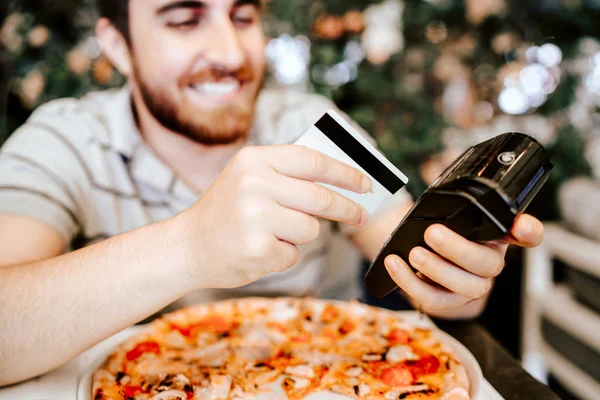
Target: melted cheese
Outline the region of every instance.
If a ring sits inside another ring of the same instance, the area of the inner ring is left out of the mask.
[[[418,359],[418,356],[412,352],[412,348],[407,345],[398,345],[391,347],[388,351],[386,355],[386,360],[392,363],[398,363],[402,362],[406,360],[414,360]]]

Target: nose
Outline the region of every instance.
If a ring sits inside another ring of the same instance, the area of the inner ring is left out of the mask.
[[[222,18],[213,25],[213,31],[211,37],[211,41],[205,54],[207,61],[214,65],[221,67],[228,70],[238,70],[244,63],[245,56],[240,38],[240,34],[235,28],[232,22],[229,18]]]

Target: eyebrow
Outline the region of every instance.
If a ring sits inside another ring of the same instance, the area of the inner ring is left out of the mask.
[[[196,0],[184,0],[172,2],[163,6],[158,9],[156,13],[160,15],[160,14],[164,14],[174,9],[187,8],[204,8],[207,6],[203,2]]]
[[[253,5],[260,9],[262,5],[262,1],[260,0],[238,0],[234,2],[233,7],[240,7],[246,5]]]
[[[164,14],[174,9],[178,9],[183,8],[191,9],[206,8],[207,6],[203,1],[195,0],[180,0],[165,5],[159,8],[156,13],[159,15]],[[253,5],[257,7],[257,8],[261,8],[262,0],[236,0],[233,5],[233,7],[240,7],[246,5]]]

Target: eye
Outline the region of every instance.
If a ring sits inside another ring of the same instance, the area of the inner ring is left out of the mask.
[[[199,24],[200,20],[199,18],[195,18],[193,19],[177,22],[171,22],[167,23],[168,28],[169,27],[176,28],[183,28],[188,29],[196,27]]]
[[[256,23],[259,17],[257,7],[252,5],[245,5],[235,9],[231,15],[231,19],[234,24],[239,27],[246,27]]]
[[[165,23],[167,27],[176,29],[181,30],[190,30],[196,28],[201,22],[203,17],[200,13],[180,12],[173,12],[168,18]]]

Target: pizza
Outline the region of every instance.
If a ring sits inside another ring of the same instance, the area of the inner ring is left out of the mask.
[[[313,393],[334,393],[348,399],[428,399],[461,400],[470,399],[467,373],[451,348],[438,339],[435,330],[407,322],[400,314],[354,302],[347,303],[313,299],[276,298],[244,298],[199,305],[167,314],[147,325],[137,334],[120,345],[93,375],[92,399],[97,400],[135,400],[274,399],[301,399]]]

